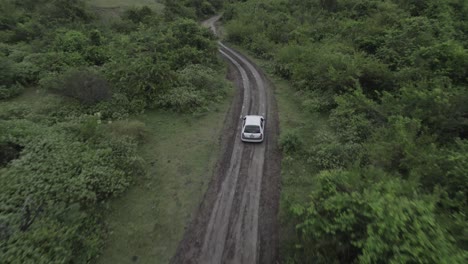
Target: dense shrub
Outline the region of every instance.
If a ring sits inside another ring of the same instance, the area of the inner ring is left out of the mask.
[[[0,142],[0,167],[3,167],[11,161],[18,158],[23,147],[17,144],[16,144],[9,142]]]
[[[85,104],[93,104],[110,98],[111,95],[109,86],[107,82],[103,77],[96,73],[86,70],[79,71],[73,71],[66,74],[63,81],[63,86],[60,90],[60,92],[67,96],[74,98]]]
[[[156,102],[157,106],[162,108],[171,109],[178,112],[192,112],[198,109],[203,106],[207,103],[199,91],[194,90],[192,87],[180,86],[172,89],[159,96]]]
[[[7,99],[18,95],[22,92],[23,88],[21,85],[12,85],[10,86],[0,85],[0,100],[3,99]]]
[[[282,151],[286,154],[293,154],[297,153],[302,150],[303,146],[303,143],[297,133],[292,132],[288,132],[281,135],[279,142],[279,145]]]
[[[149,7],[145,6],[144,7],[138,8],[132,8],[124,11],[121,18],[130,20],[134,23],[141,23],[143,22],[150,17],[155,15],[153,11]]]
[[[60,30],[56,33],[56,37],[53,44],[55,51],[60,52],[75,52],[82,53],[89,44],[89,40],[86,35],[81,32],[73,30]]]
[[[34,66],[38,71],[37,73],[39,80],[46,76],[50,73],[60,73],[70,69],[71,68],[82,67],[88,64],[86,62],[81,53],[72,52],[70,53],[60,52],[45,52],[41,53],[34,53],[30,54],[24,58],[23,62],[28,63]]]
[[[175,17],[179,17],[194,18],[198,17],[200,18],[205,17],[209,15],[213,15],[217,9],[220,9],[223,5],[224,1],[220,0],[194,0],[196,1],[189,0],[173,1],[168,0],[164,1],[165,9],[165,15],[167,19],[174,19]]]
[[[442,226],[437,223],[435,211],[435,201],[433,197],[425,197],[409,190],[415,186],[394,178],[378,170],[370,169],[359,172],[355,171],[344,172],[340,171],[331,171],[322,173],[317,177],[318,189],[311,193],[310,202],[304,205],[297,205],[292,207],[293,214],[298,218],[297,230],[300,234],[301,242],[300,253],[302,261],[320,263],[411,263],[415,262],[428,263],[464,263],[463,253],[456,248]]]
[[[212,69],[208,67],[198,64],[193,65],[189,65],[185,68],[177,72],[179,81],[182,85],[190,86],[197,90],[202,92],[206,98],[216,101],[219,97],[223,97],[225,95],[226,91],[227,82],[223,79],[219,73]]]
[[[15,66],[16,66],[14,62],[5,57],[0,55],[0,99],[6,99],[14,96],[19,94],[22,90],[22,86],[19,81],[20,81],[19,76],[18,71]]]
[[[29,90],[22,99],[5,104],[0,115],[0,263],[87,263],[95,261],[101,250],[105,231],[102,215],[108,201],[128,188],[135,178],[144,173],[137,152],[137,145],[144,142],[146,134],[145,124],[137,121],[125,121],[133,114],[140,114],[148,108],[160,107],[180,111],[195,111],[209,109],[209,105],[225,95],[226,87],[222,74],[211,69],[219,67],[216,42],[209,30],[201,28],[196,21],[181,18],[176,12],[187,13],[189,17],[211,13],[223,3],[218,0],[194,1],[167,1],[177,8],[168,5],[164,12],[175,12],[167,21],[147,7],[126,11],[118,22],[102,23],[93,16],[83,0],[0,0],[0,99],[8,99],[20,93],[25,88]],[[50,92],[50,90],[74,99],[67,99]]]
[[[307,162],[311,164],[315,167],[321,170],[326,169],[339,169],[345,168],[355,163],[359,160],[363,147],[360,143],[351,141],[349,142],[340,140],[340,137],[331,132],[318,131],[313,137],[313,144],[307,149],[306,154]]]
[[[94,211],[98,205],[109,197],[117,195],[127,188],[131,181],[132,176],[142,173],[136,153],[136,146],[130,139],[120,138],[103,138],[97,117],[85,117],[52,127],[36,124],[29,121],[4,121],[0,123],[1,142],[7,138],[10,142],[24,147],[19,157],[9,165],[7,170],[2,170],[0,180],[0,190],[1,202],[0,209],[2,230],[5,235],[0,242],[0,258],[8,264],[16,261],[42,263],[58,263],[74,261],[87,262],[100,248],[100,227],[97,222],[99,214]]]
[[[293,263],[455,263],[467,262],[458,251],[467,249],[466,199],[467,165],[464,150],[468,133],[467,82],[467,1],[344,0],[340,1],[257,0],[239,1],[226,8],[227,40],[241,45],[260,57],[271,59],[274,66],[274,73],[290,81],[301,109],[312,114],[298,130],[309,137],[304,139],[303,151],[288,154],[288,160],[296,160],[299,165],[307,164],[305,170],[294,176],[298,185],[287,185],[284,197],[288,204],[298,201],[293,214],[285,214],[282,218],[294,218],[299,221],[298,228],[300,239],[292,239],[284,253],[286,259]],[[302,183],[311,181],[318,175],[319,186],[301,196]],[[328,116],[326,124],[316,127],[316,116]],[[300,190],[292,196],[288,193],[291,189]],[[328,169],[340,169],[340,171],[320,172]],[[303,203],[310,196],[309,203]]]

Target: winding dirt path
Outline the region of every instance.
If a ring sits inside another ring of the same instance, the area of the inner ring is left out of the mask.
[[[280,156],[277,149],[278,119],[271,84],[260,69],[240,53],[219,42],[219,52],[230,65],[229,77],[238,87],[237,94],[225,121],[225,133],[221,140],[223,150],[212,180],[203,201],[187,229],[186,233],[178,248],[176,255],[172,258],[172,263],[275,263],[277,258],[278,225],[277,220],[280,177]],[[241,117],[248,114],[253,115],[262,115],[266,117],[266,136],[263,144],[247,144],[240,141]],[[215,25],[221,16],[216,16],[202,23],[216,34],[217,30]]]

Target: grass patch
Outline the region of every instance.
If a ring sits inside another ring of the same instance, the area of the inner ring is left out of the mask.
[[[103,8],[121,8],[136,7],[147,6],[155,10],[162,10],[163,6],[163,5],[160,1],[154,0],[90,0],[89,3],[93,6]]]
[[[164,6],[160,1],[156,0],[133,0],[135,1],[127,0],[89,0],[89,4],[99,16],[103,22],[108,23],[116,19],[119,19],[123,11],[130,8],[135,7],[139,7],[148,6],[158,14],[162,13]]]
[[[60,108],[62,102],[62,98],[56,95],[51,94],[44,90],[33,88],[28,88],[20,95],[16,97],[6,100],[0,101],[0,119],[36,119],[42,117],[47,117],[52,110]]]
[[[145,143],[141,148],[141,154],[146,162],[147,175],[142,176],[137,179],[135,185],[128,190],[126,194],[111,203],[107,223],[110,229],[107,245],[97,263],[105,264],[110,263],[168,263],[184,233],[184,228],[201,201],[212,175],[212,171],[219,155],[219,139],[225,115],[229,106],[231,96],[216,106],[216,110],[202,115],[180,114],[162,111],[152,111],[135,118],[146,125]]]
[[[279,220],[280,222],[280,228],[279,232],[280,238],[280,256],[287,256],[290,249],[291,241],[295,241],[295,230],[294,223],[291,222],[289,214],[289,207],[292,202],[296,202],[307,197],[314,187],[314,176],[319,172],[316,168],[301,156],[298,154],[283,155],[281,174],[281,191]],[[302,111],[299,98],[289,83],[278,78],[272,79],[276,87],[275,94],[278,106],[281,135],[292,132],[299,136],[305,146],[309,145],[315,132],[320,129],[324,129],[326,119],[322,116]],[[310,122],[304,120],[315,120],[314,125]]]

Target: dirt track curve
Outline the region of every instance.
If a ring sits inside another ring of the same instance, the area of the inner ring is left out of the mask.
[[[280,163],[280,156],[277,149],[278,119],[275,102],[272,91],[272,86],[260,69],[240,53],[219,42],[219,52],[229,64],[229,72],[228,76],[238,87],[236,95],[229,112],[226,117],[223,135],[221,139],[222,153],[203,201],[194,215],[171,263],[275,263],[277,259],[278,224],[277,219],[279,195]],[[262,115],[266,117],[266,134],[264,142],[260,144],[247,144],[240,141],[241,117],[248,114],[255,115]],[[216,34],[215,23],[221,18],[217,16],[205,21],[204,25],[210,28]]]

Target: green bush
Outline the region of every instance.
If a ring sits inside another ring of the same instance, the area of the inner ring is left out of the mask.
[[[290,131],[290,132],[285,133],[281,134],[279,141],[279,146],[282,151],[286,154],[290,155],[294,154],[298,154],[302,149],[303,147],[303,143],[300,138],[298,134]]]
[[[56,84],[51,88],[55,91],[66,96],[76,99],[81,103],[90,105],[91,104],[95,104],[101,101],[111,99],[111,94],[110,89],[106,79],[103,78],[99,73],[88,70],[73,70],[66,73],[58,79]]]
[[[83,33],[78,31],[72,30],[58,30],[53,44],[54,50],[57,52],[74,52],[83,53],[86,48],[91,44],[87,36]]]
[[[75,68],[82,67],[87,65],[86,61],[83,56],[79,53],[73,52],[74,53],[56,52],[46,52],[42,53],[33,53],[29,55],[24,58],[23,63],[27,63],[29,65],[34,65],[35,69],[38,69],[38,78],[41,79],[46,76],[50,73],[59,73],[67,71],[71,68]]]
[[[359,160],[362,155],[363,147],[360,143],[352,141],[341,141],[340,137],[328,131],[317,131],[313,137],[313,143],[306,151],[307,162],[311,164],[315,167],[321,170],[328,169],[343,169],[359,161]]]
[[[23,90],[23,86],[19,85],[15,84],[17,85],[6,86],[4,85],[0,85],[0,100],[2,99],[6,99],[11,98],[20,94]]]
[[[172,89],[159,96],[155,104],[159,107],[167,109],[171,109],[178,112],[193,112],[200,109],[203,106],[207,104],[206,100],[199,91],[194,90],[192,87],[180,86]]]
[[[140,8],[132,8],[124,11],[121,18],[126,19],[131,21],[134,23],[142,23],[150,17],[155,15],[153,11],[148,6],[144,6]]]
[[[196,90],[202,92],[207,99],[214,100],[219,97],[223,97],[226,93],[227,83],[222,76],[211,68],[198,64],[192,64],[181,70],[177,72],[178,79],[181,84],[187,86],[191,86]]]
[[[341,171],[330,171],[321,173],[317,180],[318,185],[316,191],[312,192],[310,202],[300,205],[294,205],[290,210],[298,221],[297,229],[301,239],[301,245],[297,252],[305,262],[327,263],[464,263],[466,255],[457,249],[443,227],[437,223],[436,219],[434,198],[419,195],[413,190],[414,186],[406,182],[394,179],[390,175],[386,175],[381,171],[373,169],[354,171],[345,172]]]
[[[331,111],[330,120],[330,125],[331,127],[339,137],[340,142],[350,142],[361,143],[370,137],[375,129],[385,124],[386,120],[385,119],[384,114],[377,103],[364,95],[362,89],[357,89],[351,93],[347,93],[340,96],[335,96],[336,108]]]
[[[123,61],[108,63],[104,66],[104,71],[107,78],[119,93],[125,94],[129,100],[138,99],[143,99],[148,105],[152,105],[158,96],[158,95],[171,87],[175,82],[175,76],[166,63],[154,63],[153,59],[149,57],[143,57],[139,58],[134,58],[127,61]]]
[[[9,142],[0,142],[0,167],[3,167],[13,160],[18,158],[23,147],[17,144],[16,144]]]
[[[0,214],[2,233],[7,234],[0,242],[0,258],[8,263],[14,262],[59,263],[74,261],[87,262],[101,249],[101,225],[98,220],[100,214],[96,212],[101,203],[111,197],[123,192],[129,185],[133,176],[141,174],[142,170],[136,151],[136,146],[130,138],[114,137],[104,138],[98,117],[86,117],[50,127],[24,120],[18,121],[0,121],[1,141],[5,140],[24,147],[19,157],[2,170],[0,180]]]

